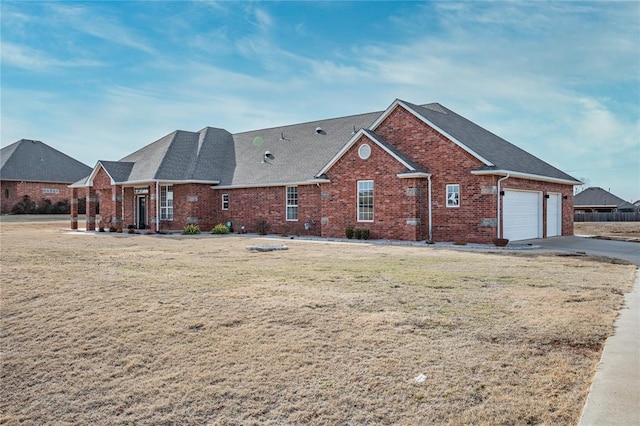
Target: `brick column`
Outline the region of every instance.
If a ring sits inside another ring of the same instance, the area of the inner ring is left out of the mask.
[[[159,200],[160,195],[156,190],[156,184],[152,183],[149,188],[149,200],[148,211],[149,216],[148,220],[150,227],[151,232],[155,233],[159,231],[160,227],[156,220],[158,216],[157,208]]]
[[[71,203],[70,208],[71,230],[78,230],[78,188],[72,188],[72,196],[70,202]]]
[[[95,231],[96,223],[96,209],[97,197],[95,189],[92,187],[87,187],[86,208],[86,231]]]

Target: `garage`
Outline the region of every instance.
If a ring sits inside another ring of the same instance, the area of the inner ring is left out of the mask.
[[[503,198],[503,232],[504,238],[514,241],[527,239],[542,238],[542,193],[530,191],[505,190]]]
[[[547,195],[546,218],[546,236],[549,237],[560,236],[562,232],[561,196],[561,194],[555,193],[550,193]]]

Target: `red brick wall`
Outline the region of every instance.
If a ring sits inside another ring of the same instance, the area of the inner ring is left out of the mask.
[[[482,166],[482,162],[399,106],[377,127],[376,132],[432,175],[432,228],[434,241],[456,241],[488,243],[497,236],[497,176],[478,176],[470,173]],[[372,148],[372,156],[367,160],[361,160],[357,154],[361,139],[327,172],[331,183],[323,185],[322,191],[327,197],[322,199],[323,216],[327,222],[322,235],[328,237],[342,237],[347,225],[371,229],[371,238],[384,238],[408,240],[419,240],[428,238],[428,191],[426,179],[398,179],[395,174],[405,170],[402,165],[372,142],[367,142]],[[563,219],[563,235],[571,235],[573,231],[573,203],[571,186],[511,178],[504,182],[503,188],[533,189],[546,192],[559,192],[568,197],[562,204]],[[374,180],[374,223],[356,223],[356,185],[357,180]],[[460,184],[460,207],[446,207],[446,184]],[[421,227],[409,227],[405,221],[413,214],[420,219]],[[408,187],[419,187],[420,197],[406,196]],[[542,208],[546,228],[546,203]]]
[[[363,135],[360,140],[331,167],[328,176],[332,183],[322,184],[322,217],[325,224],[322,230],[322,237],[344,238],[347,226],[352,226],[356,229],[370,229],[370,239],[380,239],[417,240],[424,236],[426,218],[419,204],[426,193],[424,179],[398,179],[397,174],[407,170],[403,165]],[[357,222],[357,182],[361,180],[372,180],[374,184],[374,222]],[[358,154],[359,147],[366,142],[371,148],[371,156],[365,160],[361,159]],[[407,191],[416,188],[423,196],[407,196]],[[407,225],[407,219],[418,219],[422,225]]]
[[[1,214],[11,213],[13,207],[16,203],[21,202],[24,196],[28,195],[32,201],[38,204],[44,199],[50,200],[52,204],[62,201],[70,201],[72,197],[72,189],[68,188],[68,184],[62,183],[30,182],[0,181]],[[43,189],[55,189],[59,190],[59,194],[44,193]]]
[[[511,189],[518,190],[524,190],[541,191],[545,196],[548,193],[562,193],[562,236],[573,235],[574,231],[574,214],[573,187],[569,185],[564,185],[560,184],[521,179],[509,178],[501,182],[501,190],[507,190]],[[547,203],[547,199],[543,196],[543,203],[542,207],[543,217],[543,236],[546,237],[546,231],[547,217],[546,213]]]
[[[320,189],[315,185],[299,185],[298,190],[298,221],[286,221],[286,187],[278,187],[244,188],[234,189],[213,189],[213,213],[217,223],[224,223],[231,221],[235,232],[239,231],[241,226],[245,226],[246,232],[257,232],[256,223],[260,220],[266,220],[269,225],[269,233],[292,235],[320,235],[321,220],[320,211]],[[222,194],[229,194],[229,210],[222,210]],[[311,224],[311,230],[305,231],[305,223],[308,219]]]

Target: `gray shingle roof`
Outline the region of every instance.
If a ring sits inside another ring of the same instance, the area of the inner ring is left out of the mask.
[[[173,182],[190,181],[215,183],[221,186],[236,186],[240,187],[285,185],[313,182],[316,174],[324,168],[341,150],[359,129],[367,129],[367,135],[386,147],[408,164],[414,165],[407,153],[401,153],[375,133],[375,125],[391,107],[384,111],[375,112],[232,134],[223,129],[207,127],[198,132],[176,131],[123,158],[120,162],[101,162],[117,183],[157,181]],[[416,105],[397,100],[392,105],[398,102],[418,116],[452,137],[466,149],[485,159],[486,165],[483,170],[505,170],[579,183],[575,179],[439,104]],[[271,153],[272,159],[264,158],[267,151]],[[112,163],[124,163],[119,166]]]
[[[589,187],[574,196],[574,207],[595,207],[599,206],[604,207],[615,207],[619,209],[627,209],[634,210],[635,206],[621,198],[599,187]]]
[[[32,182],[67,183],[73,183],[90,174],[92,169],[88,166],[49,146],[40,141],[22,139],[0,150],[0,179],[5,180]]]
[[[222,178],[231,176],[235,166],[234,161],[235,155],[232,136],[226,130],[208,127],[198,132],[176,131],[131,154],[119,161],[132,165],[125,177],[123,168],[117,172],[119,179],[112,175],[116,182],[140,182],[157,180],[170,181],[188,181],[217,182]]]
[[[470,150],[492,163],[483,168],[487,170],[504,170],[564,180],[579,183],[578,180],[525,151],[443,106],[437,103],[428,104],[421,106],[401,101],[415,112],[463,144]]]
[[[369,113],[273,128],[257,130],[233,135],[237,164],[231,180],[221,180],[221,185],[255,186],[259,185],[303,183],[314,179],[314,175],[335,155],[352,136],[355,131],[371,125],[381,112]],[[269,152],[276,158],[262,162],[265,151]]]

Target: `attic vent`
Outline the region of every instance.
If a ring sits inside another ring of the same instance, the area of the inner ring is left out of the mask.
[[[318,134],[326,135],[326,131],[325,131],[320,127],[316,127],[315,131],[317,135]]]

